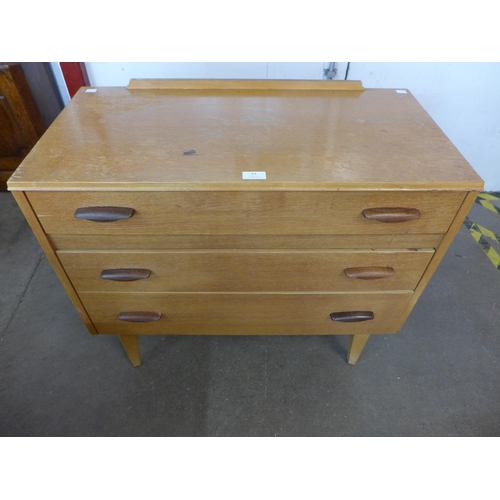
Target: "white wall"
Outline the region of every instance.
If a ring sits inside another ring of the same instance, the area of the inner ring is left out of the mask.
[[[361,80],[366,88],[408,88],[419,102],[483,179],[486,191],[500,191],[500,63],[357,63],[351,62],[347,79]]]
[[[98,86],[126,86],[131,78],[212,78],[261,79],[322,79],[324,63],[270,63],[266,62],[240,63],[132,63],[113,63],[87,62],[86,67],[91,85]]]
[[[362,63],[350,62],[348,79],[361,80],[366,88],[408,88],[483,179],[486,191],[500,191],[500,63]],[[97,86],[126,86],[131,78],[223,78],[322,79],[324,63],[113,63],[88,62],[86,66],[91,84]],[[344,79],[347,63],[337,63],[338,71],[336,79]]]

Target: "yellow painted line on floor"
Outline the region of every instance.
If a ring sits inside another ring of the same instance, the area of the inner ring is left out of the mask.
[[[488,238],[500,244],[500,235],[495,233],[487,228],[471,221],[467,216],[464,221],[464,224],[470,232],[472,236],[495,267],[496,269],[500,271],[500,256],[498,253],[486,239]],[[485,208],[498,215],[500,214],[500,208],[493,205],[490,201],[500,201],[500,197],[483,192],[478,194],[475,202]]]
[[[473,224],[477,227],[481,234],[494,240],[500,243],[500,236],[486,228],[478,224]]]
[[[500,209],[496,207],[491,203],[490,202],[483,199],[477,200],[477,202],[485,208],[497,214],[500,214]]]
[[[480,193],[479,192],[478,197],[487,200],[500,200],[500,198],[496,196],[486,193]]]
[[[472,222],[467,216],[463,224],[469,229],[472,236],[495,267],[496,269],[500,271],[500,256],[492,246],[486,241],[485,237],[490,238],[500,243],[500,236],[491,231],[484,227]]]
[[[500,270],[499,265],[500,267],[500,255],[496,252],[494,248],[490,246],[490,248],[486,254],[495,267]]]

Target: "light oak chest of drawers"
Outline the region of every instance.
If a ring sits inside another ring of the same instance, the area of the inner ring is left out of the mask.
[[[431,277],[484,183],[408,91],[403,93],[390,89],[364,89],[359,82],[302,81],[133,80],[127,88],[98,88],[92,93],[82,88],[10,179],[9,186],[86,326],[92,334],[118,334],[134,367],[140,364],[138,337],[144,334],[203,335],[351,335],[348,363],[355,364],[370,334],[397,334]]]

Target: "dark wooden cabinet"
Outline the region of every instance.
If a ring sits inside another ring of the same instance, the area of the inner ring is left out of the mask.
[[[0,191],[6,191],[6,182],[14,171],[33,147],[45,131],[45,127],[20,63],[0,63]]]

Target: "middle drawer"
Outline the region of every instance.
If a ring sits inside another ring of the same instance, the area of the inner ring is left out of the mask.
[[[77,291],[150,292],[206,292],[339,291],[414,290],[435,251],[425,250],[381,250],[375,251],[355,250],[216,250],[119,252],[99,251],[95,252],[59,251],[58,255]],[[127,281],[115,281],[123,278]]]

